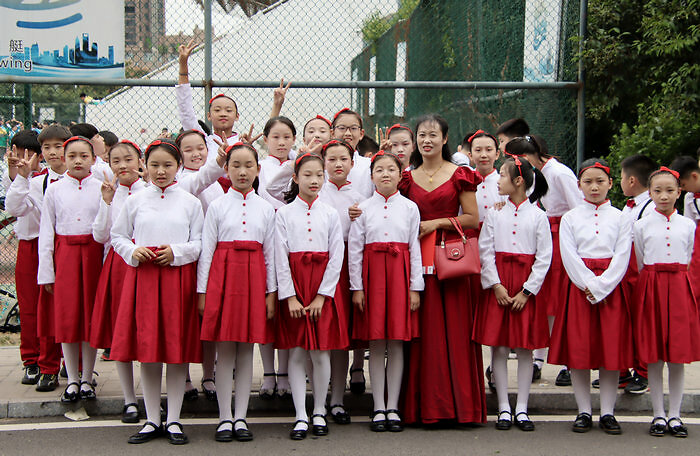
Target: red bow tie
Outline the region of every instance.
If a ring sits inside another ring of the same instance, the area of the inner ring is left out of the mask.
[[[632,198],[631,198],[627,200],[626,205],[627,207],[632,208],[636,206],[636,201]]]
[[[695,192],[694,194],[694,198],[700,198],[700,192]]]

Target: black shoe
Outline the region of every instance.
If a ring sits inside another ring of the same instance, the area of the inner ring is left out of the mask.
[[[33,364],[31,365],[25,366],[25,372],[23,377],[20,383],[27,385],[33,385],[37,384],[39,380],[40,372],[38,365]]]
[[[239,419],[233,422],[234,431],[233,431],[235,439],[240,442],[253,441],[253,436],[252,432],[248,429],[248,425],[245,419]],[[245,426],[245,428],[240,428],[236,430],[235,426],[237,422],[242,422]]]
[[[59,376],[67,379],[68,377],[66,368],[65,363],[62,363],[61,366],[59,373]]]
[[[541,379],[541,373],[542,369],[535,363],[533,363],[533,368],[532,379],[532,383]]]
[[[169,442],[174,445],[181,445],[189,443],[188,437],[184,434],[182,426],[179,422],[171,422],[166,425],[165,430],[168,436]],[[170,426],[174,426],[173,425],[179,428],[180,432],[173,432],[169,431]]]
[[[570,372],[568,369],[562,369],[557,376],[555,381],[555,385],[558,386],[570,386],[572,385],[571,381]]]
[[[129,403],[124,406],[122,415],[121,420],[124,423],[139,423],[139,417],[138,404],[134,403]],[[132,407],[136,408],[136,411],[129,412],[128,409]]]
[[[497,423],[496,421],[495,426],[497,430],[509,430],[512,425],[512,413],[508,411],[502,411],[498,413]],[[501,418],[502,414],[506,417]]]
[[[350,385],[350,389],[351,393],[358,395],[364,394],[366,390],[366,381],[363,368],[356,368],[354,369],[350,369],[349,373],[351,377]],[[362,382],[352,382],[352,374],[355,372],[362,372]]]
[[[527,412],[520,412],[515,415],[515,421],[516,425],[520,430],[529,432],[530,431],[534,431],[535,427],[534,423],[529,419]],[[524,419],[518,419],[518,417],[524,415]]]
[[[198,392],[197,388],[193,388],[184,392],[184,400],[189,401],[193,401],[197,399],[198,397]]]
[[[622,432],[621,428],[617,421],[613,415],[608,414],[608,415],[601,416],[599,422],[599,426],[605,433],[613,435],[620,435]]]
[[[650,435],[654,436],[661,437],[666,433],[667,427],[667,422],[665,418],[661,417],[655,417],[652,421],[649,431]]]
[[[688,432],[687,428],[683,423],[679,417],[673,417],[668,420],[668,429],[671,435],[675,437],[684,438],[688,437]]]
[[[36,387],[36,391],[43,392],[48,392],[53,391],[57,388],[59,384],[58,380],[58,376],[54,374],[41,374],[38,382]]]
[[[590,414],[586,413],[581,413],[577,415],[572,427],[572,431],[578,433],[584,433],[590,431],[592,427],[592,418]]]
[[[643,394],[649,391],[648,384],[648,380],[645,378],[635,374],[634,378],[625,386],[624,391],[625,393],[634,394]]]
[[[76,382],[70,382],[66,387],[60,398],[61,402],[68,403],[77,402],[80,397],[80,384]],[[77,391],[73,392],[68,392],[69,388],[74,385],[77,386]]]
[[[110,359],[111,349],[107,348],[108,349],[104,349],[101,356],[101,360],[106,361],[112,361],[111,357]]]
[[[599,389],[600,387],[600,380],[598,379],[592,381],[591,386],[595,389]]]
[[[325,415],[321,414],[315,414],[311,416],[312,422],[312,427],[311,431],[313,435],[318,436],[323,436],[328,435],[329,431]],[[313,424],[313,419],[317,417],[322,418],[325,424],[319,425]]]
[[[370,415],[370,430],[374,432],[383,432],[387,431],[386,418],[386,412],[383,410],[374,410]],[[375,417],[380,414],[385,416],[383,420],[374,420]]]
[[[230,420],[224,420],[218,423],[217,429],[215,433],[215,441],[222,442],[229,442],[233,441],[233,422]],[[231,424],[232,428],[231,430],[225,429],[227,430],[218,430],[224,424]]]
[[[302,420],[297,420],[294,424],[293,428],[290,432],[290,438],[293,440],[302,440],[306,438],[307,437],[308,425],[308,421]],[[307,425],[307,429],[295,429],[295,428],[299,423],[303,423]]]
[[[493,373],[491,367],[492,366],[488,366],[485,372],[485,378],[486,376],[487,384],[489,389],[492,393],[496,393],[495,384],[493,381]]]
[[[342,425],[351,424],[351,418],[348,412],[344,408],[343,404],[337,404],[333,405],[330,405],[331,414],[333,421],[337,424]],[[335,413],[331,412],[336,408],[340,408],[341,411]]]
[[[149,426],[154,430],[147,432],[141,432],[131,435],[128,440],[128,443],[133,444],[138,444],[145,443],[154,439],[162,435],[162,430],[161,426],[156,425],[148,420],[143,426],[142,430]]]
[[[217,393],[215,389],[207,389],[204,385],[205,383],[210,382],[215,385],[215,383],[214,379],[208,378],[204,379],[202,379],[201,384],[202,390],[204,394],[206,399],[210,401],[216,401],[217,399]]]
[[[81,399],[86,400],[95,400],[96,398],[96,393],[93,385],[89,382],[85,381],[81,381],[80,384],[81,388],[80,391],[80,395]],[[84,385],[88,385],[89,389],[82,389],[83,384]]]
[[[394,409],[385,410],[387,415],[386,424],[387,431],[392,432],[401,432],[405,429],[400,419],[396,420],[389,419],[388,417],[390,413],[393,413],[400,416],[398,410]]]

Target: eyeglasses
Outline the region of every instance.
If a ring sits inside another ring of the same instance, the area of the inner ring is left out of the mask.
[[[349,130],[354,134],[359,132],[361,131],[361,127],[356,125],[348,127],[343,125],[338,125],[334,127],[335,128],[333,129],[342,134]]]

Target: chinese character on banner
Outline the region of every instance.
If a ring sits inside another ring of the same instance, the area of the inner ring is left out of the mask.
[[[11,39],[9,43],[9,52],[12,53],[19,53],[23,52],[23,44],[22,40],[15,40]]]

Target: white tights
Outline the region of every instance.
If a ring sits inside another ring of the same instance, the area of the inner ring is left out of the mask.
[[[369,342],[369,372],[375,411],[394,410],[398,409],[398,404],[401,386],[404,365],[403,348],[403,342],[398,340],[373,340]],[[385,399],[385,383],[386,385],[386,402]],[[385,351],[387,354],[385,366]],[[378,419],[383,418],[379,414]],[[393,417],[390,419],[396,419],[399,417]]]
[[[146,410],[147,420],[157,425],[161,424],[160,404],[161,396],[161,384],[163,363],[141,363],[141,379],[145,406]],[[181,364],[167,364],[166,381],[167,407],[167,423],[179,422],[180,414],[185,392],[185,382],[188,364],[185,363]],[[170,431],[180,432],[179,428],[173,427]],[[142,432],[148,432],[152,430],[144,428]]]
[[[90,383],[90,386],[85,385],[85,387],[75,388],[71,387],[69,392],[75,392],[79,389],[89,390],[92,389],[91,383],[93,379],[94,365],[95,365],[97,350],[91,346],[88,342],[79,343],[61,343],[66,368],[66,372],[68,376],[68,383],[76,383],[80,384],[81,381]],[[81,347],[82,349],[82,378],[80,375],[79,369],[80,365]]]
[[[668,418],[680,417],[680,410],[682,401],[684,386],[684,365],[676,363],[666,363],[668,367],[669,412],[668,413]],[[664,361],[648,364],[648,379],[654,417],[666,417],[664,406],[663,377],[663,371]]]
[[[116,368],[119,378],[120,384],[124,397],[125,405],[135,403],[137,402],[134,385],[133,366],[133,362],[124,362],[116,361]]]
[[[326,412],[325,405],[331,374],[330,351],[325,351],[313,350],[306,352],[304,348],[296,347],[289,350],[289,381],[291,386],[292,396],[296,412],[296,420],[308,421],[308,417],[305,406],[306,396],[306,367],[307,353],[310,357],[313,365],[312,384],[312,392],[314,401],[313,414],[325,415]],[[319,419],[316,424],[323,425],[323,420]],[[303,429],[303,425],[297,425],[298,428]]]
[[[217,397],[219,409],[219,421],[246,419],[252,382],[253,368],[253,351],[254,345],[249,343],[223,342],[216,342],[218,357],[217,361],[218,373],[216,380]],[[236,372],[235,379],[236,391],[234,405],[234,413],[232,414],[231,406],[233,383],[233,375],[234,367]],[[222,430],[231,430],[231,425],[227,424],[218,429]],[[242,423],[236,423],[236,429],[246,426]]]
[[[614,415],[614,410],[617,394],[619,375],[619,370],[609,370],[601,368],[599,370],[600,398],[600,416],[610,415]],[[590,388],[590,369],[571,369],[570,372],[572,384],[579,414],[582,413],[592,414],[592,410]]]
[[[263,366],[263,372],[268,373],[287,374],[288,368],[289,350],[275,350],[273,342],[268,344],[260,344],[258,345]],[[275,377],[271,376],[263,377],[263,388],[272,390],[275,385]],[[286,389],[285,380],[287,379],[283,378],[277,382],[282,384],[283,389]],[[277,352],[278,364],[277,370],[275,370],[275,351]]]
[[[506,411],[510,413],[511,409],[508,397],[508,385],[507,362],[510,348],[499,346],[497,347],[491,347],[492,358],[491,362],[495,383],[499,407],[499,412]],[[527,413],[529,394],[532,381],[533,359],[533,350],[517,348],[515,350],[518,362],[517,373],[518,392],[516,406],[516,415],[522,412]]]

